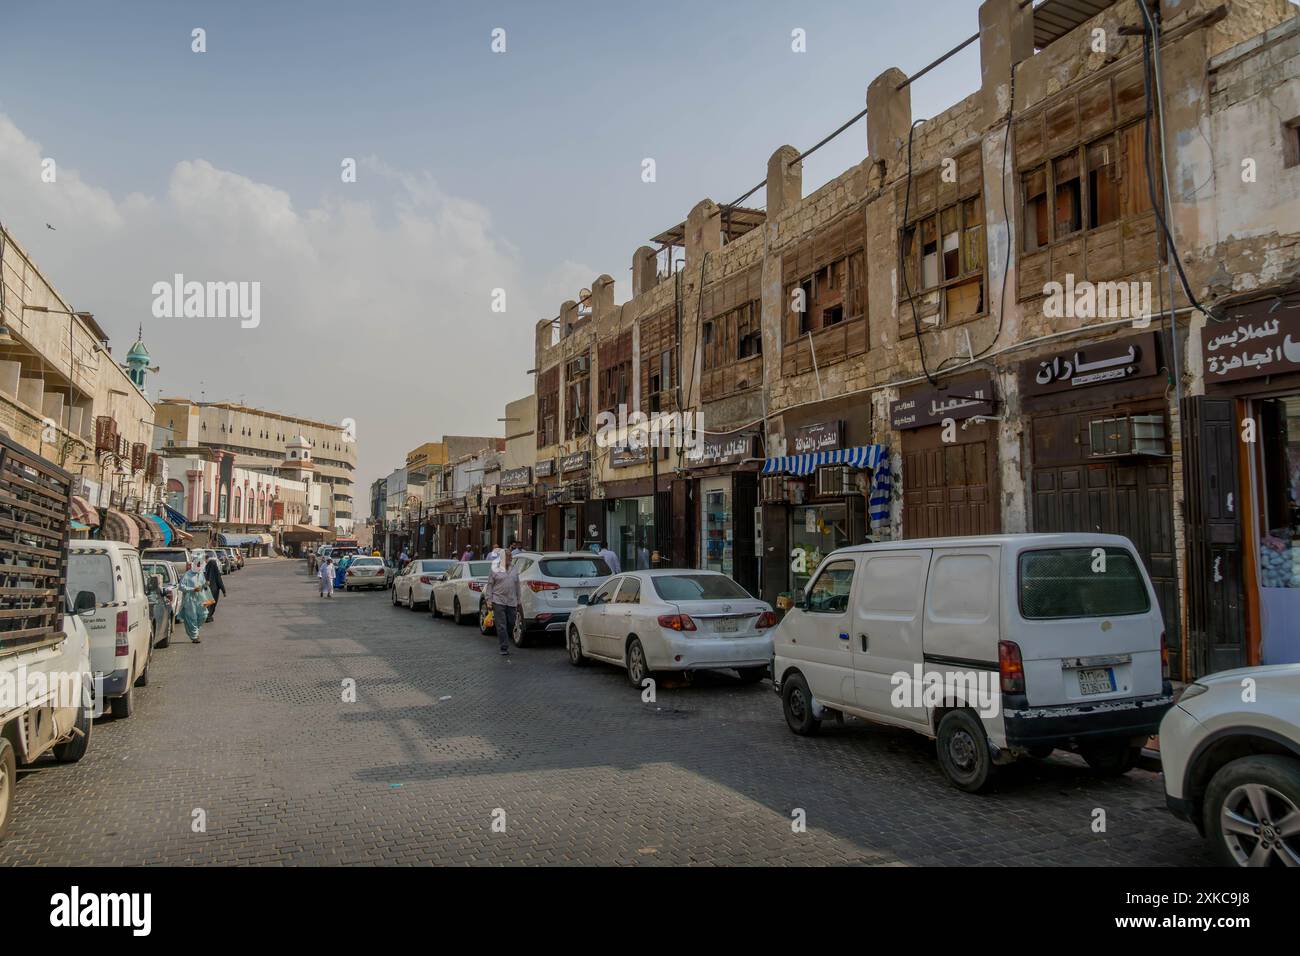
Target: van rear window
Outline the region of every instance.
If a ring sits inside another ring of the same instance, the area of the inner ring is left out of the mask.
[[[1150,610],[1150,598],[1144,580],[1132,554],[1124,548],[1065,548],[1028,551],[1019,556],[1019,599],[1021,614],[1026,619],[1084,618],[1141,614]]]
[[[94,593],[96,605],[114,603],[114,575],[112,561],[108,553],[82,552],[72,551],[68,557],[67,580],[67,592],[73,602],[80,591],[90,591]]]

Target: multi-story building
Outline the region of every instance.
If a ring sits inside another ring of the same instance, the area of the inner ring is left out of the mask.
[[[573,548],[605,539],[628,567],[657,563],[717,568],[774,603],[792,598],[833,548],[863,540],[1022,531],[1113,531],[1132,538],[1157,589],[1179,677],[1240,663],[1300,659],[1293,621],[1300,612],[1300,149],[1300,21],[1286,0],[986,0],[978,14],[982,85],[933,118],[914,117],[909,76],[890,68],[868,84],[864,160],[805,196],[802,153],[785,145],[768,158],[763,210],[705,200],[632,256],[632,299],[617,306],[609,275],[537,328],[533,485],[543,546]],[[642,449],[601,425],[617,410],[637,410],[666,427],[698,414],[704,433]]]
[[[272,474],[282,467],[286,443],[302,437],[311,449],[316,479],[323,489],[319,524],[342,534],[351,534],[354,523],[354,477],[356,462],[356,442],[349,429],[342,425],[320,422],[232,403],[204,403],[182,398],[163,398],[157,404],[156,419],[159,433],[156,439],[159,449],[165,453],[177,448],[198,448],[218,450],[233,455],[235,467]]]

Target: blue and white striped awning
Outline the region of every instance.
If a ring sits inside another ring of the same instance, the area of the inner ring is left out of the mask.
[[[765,459],[762,474],[790,474],[802,476],[813,474],[817,468],[823,466],[842,465],[859,468],[875,469],[880,462],[887,457],[888,447],[878,444],[807,453],[799,455],[770,457]]]

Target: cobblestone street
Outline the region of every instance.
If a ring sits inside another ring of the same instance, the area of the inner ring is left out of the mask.
[[[299,561],[258,560],[228,579],[229,594],[197,647],[182,639],[157,652],[133,718],[97,721],[88,756],[75,766],[42,761],[20,776],[12,832],[0,849],[3,864],[560,864],[1203,864],[1209,861],[1194,830],[1166,813],[1159,778],[1141,770],[1111,781],[1095,778],[1072,756],[1015,768],[992,796],[966,796],[944,782],[929,743],[914,735],[853,723],[804,739],[789,732],[769,683],[745,687],[726,676],[704,677],[691,686],[663,687],[650,705],[611,667],[572,668],[558,645],[516,651],[507,662],[476,629],[391,606],[389,592],[338,593],[325,603]],[[807,832],[791,832],[794,808],[806,810]],[[1106,810],[1107,832],[1091,832],[1094,808]],[[356,703],[342,702],[344,681],[356,680]],[[505,833],[492,831],[497,808],[505,812]],[[191,829],[198,809],[206,816],[206,833]]]

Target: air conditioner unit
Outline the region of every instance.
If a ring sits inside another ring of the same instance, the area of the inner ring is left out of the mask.
[[[857,489],[850,468],[840,466],[819,468],[816,474],[816,494],[820,497],[824,496],[835,497],[856,493]]]
[[[1160,456],[1168,454],[1168,445],[1164,418],[1160,415],[1142,415],[1100,419],[1089,422],[1090,453],[1092,457],[1110,457],[1130,455],[1147,455]]]
[[[798,505],[804,502],[806,494],[806,486],[802,480],[779,475],[763,477],[760,491],[763,503],[770,503],[774,504],[783,503]]]
[[[575,371],[579,373],[585,373],[589,371],[589,357],[585,355],[577,358],[574,363]]]

